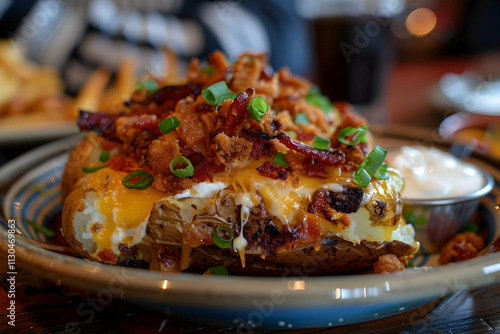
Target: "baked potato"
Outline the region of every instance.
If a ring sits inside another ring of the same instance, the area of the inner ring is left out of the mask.
[[[406,225],[401,216],[402,208],[400,193],[403,182],[399,173],[384,164],[384,150],[374,145],[364,118],[356,114],[347,104],[325,105],[325,98],[314,91],[308,81],[292,75],[285,69],[272,73],[262,55],[243,55],[232,67],[222,53],[216,52],[208,58],[209,72],[196,59],[189,65],[187,85],[165,86],[149,93],[142,84],[126,103],[127,112],[117,115],[81,111],[79,127],[90,134],[71,153],[63,178],[64,209],[62,219],[64,236],[75,254],[88,259],[115,264],[142,267],[174,273],[186,270],[203,272],[216,266],[224,266],[231,274],[272,275],[295,274],[321,275],[366,271],[384,254],[393,254],[402,259],[411,256],[418,248],[412,225]]]

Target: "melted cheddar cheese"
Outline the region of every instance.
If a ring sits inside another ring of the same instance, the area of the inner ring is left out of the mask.
[[[93,213],[87,223],[84,231],[82,231],[84,239],[93,239],[96,246],[96,253],[105,249],[113,250],[115,254],[119,254],[118,245],[123,244],[130,246],[136,244],[142,239],[150,213],[155,202],[165,198],[165,194],[150,187],[143,190],[128,189],[121,183],[127,173],[104,168],[88,175],[80,181],[83,188],[89,190],[85,202],[85,210],[77,215]]]

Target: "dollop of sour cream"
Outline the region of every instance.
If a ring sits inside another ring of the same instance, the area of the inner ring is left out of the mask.
[[[473,165],[462,161],[458,159],[451,154],[435,148],[419,146],[403,146],[400,151],[390,156],[389,161],[389,165],[399,170],[403,174],[405,183],[401,198],[408,199],[439,199],[465,195],[477,191],[485,185],[485,180],[480,170]]]

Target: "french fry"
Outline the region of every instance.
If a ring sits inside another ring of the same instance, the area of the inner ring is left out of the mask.
[[[121,63],[113,85],[106,91],[100,104],[99,110],[108,112],[114,114],[119,113],[124,110],[123,101],[125,100],[131,95],[135,88],[137,83],[136,72],[136,63],[131,59],[125,59]]]
[[[91,111],[95,111],[99,110],[100,103],[103,97],[105,89],[109,82],[111,75],[110,71],[103,68],[99,68],[93,72],[93,73],[80,90],[75,99],[73,105],[72,112],[70,113],[74,118],[78,118],[79,110],[81,109]]]

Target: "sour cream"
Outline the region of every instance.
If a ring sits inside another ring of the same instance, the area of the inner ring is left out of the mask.
[[[403,173],[405,183],[402,195],[403,199],[439,199],[465,195],[476,191],[484,186],[486,181],[479,169],[473,165],[462,161],[458,159],[451,154],[434,148],[419,146],[403,146],[400,151],[390,157],[389,164]]]

